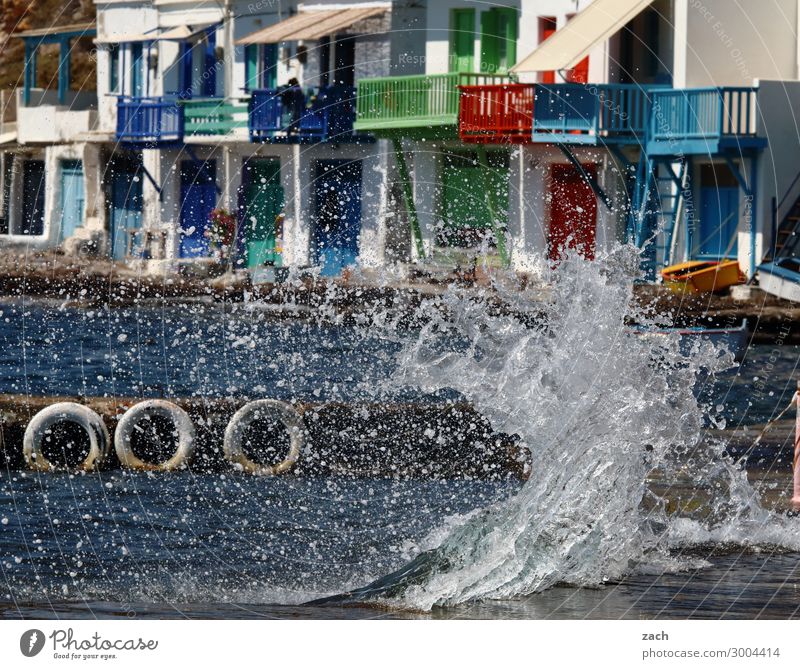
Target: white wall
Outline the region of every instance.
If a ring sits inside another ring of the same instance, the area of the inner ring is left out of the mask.
[[[767,149],[762,153],[759,167],[758,200],[756,207],[758,229],[761,233],[758,240],[757,259],[761,259],[772,243],[772,205],[773,197],[777,205],[786,196],[777,216],[778,225],[800,195],[800,179],[792,188],[792,183],[800,171],[800,82],[794,81],[789,82],[762,80],[758,82],[758,95],[760,111],[757,126],[758,135],[767,137],[769,143]]]
[[[750,86],[755,79],[796,79],[798,75],[798,5],[797,0],[772,0],[767,3],[741,3],[728,0],[675,0],[676,25],[675,36],[675,87],[728,86]]]

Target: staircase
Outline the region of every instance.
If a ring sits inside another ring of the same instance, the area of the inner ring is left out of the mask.
[[[673,160],[669,158],[657,158],[643,155],[638,166],[632,208],[632,226],[635,231],[635,242],[641,249],[646,243],[645,266],[648,279],[654,279],[658,267],[668,266],[672,261],[671,254],[677,221],[683,201],[683,197],[687,175],[687,161],[681,161],[675,173],[673,166]],[[648,244],[648,240],[655,236],[654,240]]]
[[[798,197],[787,214],[778,226],[774,243],[774,252],[771,251],[767,256],[766,261],[771,261],[778,258],[793,257],[797,257],[800,253],[799,243],[800,237],[800,197]]]

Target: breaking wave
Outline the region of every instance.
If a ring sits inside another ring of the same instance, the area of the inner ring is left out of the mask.
[[[415,385],[430,393],[447,387],[461,392],[489,419],[496,430],[519,435],[532,453],[531,477],[515,497],[470,516],[431,542],[438,544],[400,570],[346,597],[353,599],[391,600],[392,604],[421,610],[487,598],[511,598],[541,591],[560,583],[592,587],[637,571],[682,569],[689,566],[690,549],[708,542],[746,545],[768,543],[800,550],[800,535],[783,517],[761,508],[743,470],[724,454],[724,444],[704,434],[707,425],[721,424],[714,415],[722,407],[704,406],[695,396],[715,374],[734,365],[732,355],[706,341],[682,352],[678,338],[634,335],[628,324],[665,326],[665,317],[633,300],[633,286],[640,258],[635,248],[619,246],[592,263],[572,254],[552,273],[552,296],[537,313],[502,315],[457,287],[445,295],[446,316],[440,306],[424,314],[427,322],[419,337],[400,354],[400,375],[393,383]],[[468,345],[456,348],[448,343],[466,338]]]

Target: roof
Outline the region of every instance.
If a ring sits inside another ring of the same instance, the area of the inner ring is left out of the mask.
[[[278,43],[283,41],[314,40],[341,32],[358,22],[387,12],[389,8],[385,6],[351,8],[347,9],[309,10],[302,11],[284,20],[250,34],[236,41],[236,45],[245,45],[263,43]]]
[[[607,39],[623,27],[651,4],[654,0],[594,0],[591,4],[572,18],[569,22],[540,44],[534,51],[512,68],[512,72],[525,72],[548,71],[566,69],[574,66],[586,56],[596,44]]]
[[[178,41],[190,39],[217,24],[215,23],[201,23],[203,24],[184,25],[168,28],[161,32],[156,28],[144,33],[137,33],[110,35],[105,35],[95,40],[97,44],[114,43],[149,42],[153,41],[174,40]]]
[[[68,34],[84,34],[90,36],[96,33],[96,23],[92,22],[90,23],[84,23],[54,26],[27,30],[14,33],[13,37],[26,38],[52,36]]]

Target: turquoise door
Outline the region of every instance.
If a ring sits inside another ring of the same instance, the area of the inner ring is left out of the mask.
[[[731,259],[736,259],[738,250],[736,237],[739,219],[739,187],[724,186],[726,187],[705,187],[701,189],[701,202],[698,255],[703,258],[720,259],[726,256]]]
[[[136,245],[142,242],[136,238],[136,232],[141,228],[142,220],[142,181],[139,164],[133,161],[117,161],[109,164],[110,180],[110,213],[111,251],[112,259],[121,260],[129,256],[136,256],[139,252]]]
[[[74,235],[77,228],[82,225],[85,200],[84,183],[84,175],[81,161],[76,160],[62,161],[61,180],[61,215],[59,239],[62,241]]]
[[[700,217],[693,242],[694,256],[701,259],[720,259],[726,256],[731,259],[737,259],[737,233],[739,218],[740,190],[735,176],[727,165],[712,163],[700,166],[699,211],[694,214]]]

